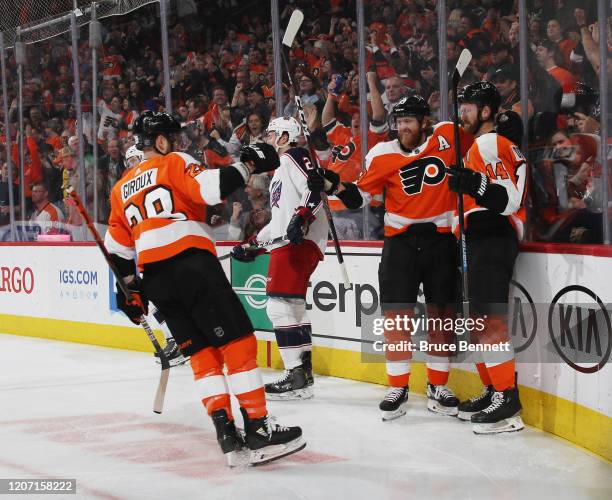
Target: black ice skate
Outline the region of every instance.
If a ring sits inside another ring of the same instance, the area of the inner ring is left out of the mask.
[[[472,415],[481,411],[488,407],[491,403],[492,396],[495,391],[492,385],[487,385],[481,394],[459,404],[457,417],[461,420],[470,421]]]
[[[172,367],[184,364],[188,361],[187,357],[183,356],[174,339],[171,338],[167,340],[166,346],[162,349],[164,354],[170,362],[170,366]],[[159,365],[161,362],[159,356],[155,353],[156,361]]]
[[[408,387],[399,388],[395,387],[390,387],[382,402],[380,403],[379,408],[382,412],[382,421],[388,421],[393,420],[406,414],[406,409],[408,397],[409,389]]]
[[[307,376],[303,365],[285,371],[282,377],[276,381],[264,385],[267,400],[293,400],[308,399],[313,397],[313,393],[312,384],[308,384]]]
[[[278,425],[272,422],[269,415],[262,418],[254,419],[250,419],[245,409],[241,408],[244,421],[245,435],[246,444],[250,450],[250,465],[262,465],[302,450],[307,445],[302,438],[302,431],[300,427],[286,427]]]
[[[499,392],[494,392],[491,398],[491,404],[481,411],[471,416],[471,421],[474,425],[472,430],[477,434],[490,434],[506,432],[513,432],[522,430],[524,425],[519,415],[522,408],[519,398],[518,389],[515,387]]]
[[[306,378],[307,386],[311,386],[314,384],[314,380],[312,370],[312,351],[306,351],[301,354],[302,364]]]
[[[211,417],[216,430],[217,440],[226,459],[230,467],[234,467],[248,464],[249,459],[249,455],[247,447],[242,437],[235,427],[234,421],[230,421],[225,409],[220,409],[212,412]]]
[[[428,399],[427,404],[428,410],[445,415],[452,416],[456,416],[458,413],[458,409],[459,401],[452,391],[445,385],[434,385],[428,382],[427,385],[427,390],[426,394]]]

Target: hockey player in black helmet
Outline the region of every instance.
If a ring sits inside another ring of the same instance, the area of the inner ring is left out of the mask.
[[[507,308],[509,285],[523,232],[525,217],[523,199],[526,177],[526,160],[516,144],[522,134],[521,120],[512,112],[505,112],[496,118],[500,98],[495,86],[488,82],[479,82],[466,86],[461,93],[459,114],[463,129],[476,134],[476,139],[465,157],[465,168],[452,167],[449,188],[463,195],[466,233],[470,314],[484,321],[484,329],[480,332],[472,332],[472,341],[485,345],[497,344],[510,346],[507,323]],[[514,350],[506,348],[496,352],[483,350],[482,359],[476,365],[484,387],[483,393],[459,404],[458,418],[472,421],[474,433],[481,434],[518,431],[525,427],[520,417],[521,406],[515,378]]]
[[[207,207],[218,204],[235,190],[245,185],[252,174],[268,172],[278,168],[280,161],[274,148],[262,142],[243,147],[239,161],[222,169],[207,169],[190,155],[173,151],[173,137],[180,129],[178,122],[166,113],[145,112],[135,124],[134,132],[146,158],[114,186],[111,193],[111,211],[105,245],[131,292],[131,298],[117,292],[117,304],[133,323],[139,323],[150,299],[159,308],[182,351],[188,356],[201,403],[211,417],[217,433],[217,440],[229,465],[238,465],[245,456],[252,465],[262,464],[301,450],[305,445],[300,427],[284,427],[273,423],[268,415],[263,384],[257,364],[257,343],[251,322],[216,256],[214,239],[206,222]],[[230,388],[240,405],[245,428],[244,440],[237,431],[230,400]],[[137,278],[134,257],[143,280]]]
[[[356,183],[338,183],[338,175],[326,170],[322,177],[315,173],[310,173],[309,186],[311,190],[325,189],[328,194],[335,194],[349,209],[360,208],[385,189],[385,237],[379,272],[379,284],[381,308],[386,318],[413,315],[420,285],[423,284],[429,317],[444,318],[454,316],[456,296],[456,241],[451,232],[452,215],[456,207],[456,195],[448,189],[445,167],[453,164],[455,153],[452,122],[442,122],[432,127],[429,119],[430,109],[425,99],[417,95],[411,95],[400,100],[392,110],[392,125],[397,131],[397,139],[380,143],[373,147],[366,157],[366,170]],[[398,418],[406,413],[412,353],[397,348],[410,339],[410,332],[393,329],[384,332],[388,348],[385,352],[389,389],[379,406],[384,421]],[[457,415],[458,400],[447,385],[450,366],[447,346],[454,343],[452,335],[433,329],[427,332],[430,348],[426,354],[428,382],[427,386],[428,410],[445,415]],[[466,152],[473,139],[471,135],[461,132],[461,154]]]

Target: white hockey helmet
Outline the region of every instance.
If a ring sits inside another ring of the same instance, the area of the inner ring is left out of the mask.
[[[126,150],[125,156],[125,160],[127,164],[128,168],[134,167],[144,160],[144,155],[143,151],[137,148],[135,144]]]
[[[296,143],[298,138],[301,134],[301,127],[298,121],[292,117],[278,117],[270,121],[266,130],[266,134],[270,132],[275,132],[277,135],[276,142],[278,142],[285,131],[288,135],[288,144]],[[278,144],[276,144],[277,148]]]

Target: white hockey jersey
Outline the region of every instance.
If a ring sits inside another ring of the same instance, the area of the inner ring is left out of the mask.
[[[276,169],[269,188],[271,213],[271,219],[268,225],[261,229],[257,236],[258,241],[266,241],[286,235],[288,225],[297,207],[304,206],[310,209],[314,214],[316,218],[310,225],[305,238],[315,243],[324,255],[327,244],[329,226],[326,218],[320,193],[312,192],[307,188],[307,171],[315,167],[311,162],[308,150],[297,147],[288,150],[280,156],[280,167]],[[284,242],[269,248],[272,249],[281,247],[290,243]]]

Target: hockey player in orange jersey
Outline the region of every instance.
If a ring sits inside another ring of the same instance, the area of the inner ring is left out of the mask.
[[[456,196],[448,189],[446,170],[453,162],[455,156],[452,122],[442,122],[432,127],[429,121],[429,106],[421,96],[413,95],[402,99],[393,107],[392,118],[398,133],[398,139],[377,144],[366,156],[366,170],[356,183],[340,183],[338,175],[328,170],[324,172],[325,179],[315,174],[310,175],[310,190],[325,189],[328,194],[335,194],[349,208],[358,208],[386,190],[385,207],[385,237],[379,273],[380,301],[385,317],[412,314],[421,283],[428,308],[428,316],[448,317],[453,315],[456,298],[456,241],[451,231],[452,218],[456,205]],[[452,335],[439,331],[429,331],[429,342],[439,346],[434,356],[432,350],[427,352],[427,385],[428,407],[431,411],[447,415],[457,415],[458,400],[447,386],[449,370],[449,349],[444,348],[454,342]],[[383,420],[390,420],[405,415],[410,374],[411,352],[393,350],[385,349],[389,390],[380,405]],[[407,332],[387,331],[385,335],[387,344],[398,344],[407,339]],[[472,141],[471,134],[462,134],[461,153],[467,151]]]
[[[117,304],[134,323],[138,323],[150,299],[163,314],[181,349],[190,360],[200,397],[216,428],[218,442],[230,465],[235,465],[244,448],[242,437],[237,433],[231,408],[229,386],[240,404],[245,427],[245,440],[251,464],[261,464],[298,451],[305,446],[300,427],[282,427],[272,423],[267,414],[263,383],[256,361],[257,345],[250,320],[231,287],[217,258],[210,227],[205,223],[207,206],[218,204],[234,190],[245,185],[251,174],[269,171],[280,166],[275,149],[265,144],[247,146],[242,150],[241,161],[222,169],[208,170],[192,157],[172,150],[174,137],[180,130],[179,122],[165,113],[144,112],[136,121],[133,128],[138,147],[144,151],[145,159],[114,186],[111,195],[111,211],[105,245],[133,294],[133,300],[128,303],[122,293],[117,294]],[[138,279],[134,263],[134,256],[143,278]]]
[[[477,136],[465,159],[465,168],[452,168],[449,186],[453,191],[463,194],[465,215],[470,313],[486,320],[483,333],[471,333],[480,344],[504,344],[510,347],[507,323],[507,305],[509,294],[509,285],[523,232],[525,213],[523,202],[527,170],[526,160],[515,142],[519,142],[522,135],[521,118],[510,110],[496,117],[500,102],[500,96],[495,86],[489,82],[477,82],[464,88],[459,97],[460,118],[463,129]],[[515,362],[513,349],[506,349],[499,352],[483,352],[483,361],[476,366],[485,388],[482,394],[460,404],[458,417],[464,420],[472,420],[474,432],[480,434],[518,431],[524,427],[520,416],[521,406],[515,379]]]

